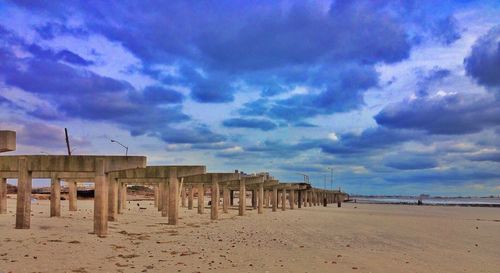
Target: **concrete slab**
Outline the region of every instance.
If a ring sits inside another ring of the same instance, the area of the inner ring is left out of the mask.
[[[16,132],[14,131],[9,131],[3,130],[1,131],[0,132],[0,152],[4,152],[15,151],[16,149]]]

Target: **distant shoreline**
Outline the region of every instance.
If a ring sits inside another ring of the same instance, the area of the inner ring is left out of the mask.
[[[472,202],[452,202],[448,201],[438,202],[441,200],[426,200],[422,200],[423,204],[419,206],[445,206],[466,207],[489,207],[500,208],[500,203],[496,203]],[[399,205],[418,206],[417,200],[413,201],[383,201],[379,199],[378,200],[360,199],[354,198],[346,201],[355,204],[355,203],[364,204],[376,204],[395,205]],[[493,199],[496,201],[497,199]]]

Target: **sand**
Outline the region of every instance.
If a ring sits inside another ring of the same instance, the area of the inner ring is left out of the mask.
[[[49,218],[49,201],[43,200],[34,203],[31,230],[14,230],[15,199],[9,199],[9,214],[0,216],[0,272],[500,272],[500,208],[425,207],[392,205],[346,204],[341,208],[331,207],[316,207],[274,212],[266,209],[264,215],[258,215],[256,210],[248,210],[246,215],[240,218],[235,207],[217,221],[211,221],[208,206],[204,215],[198,215],[195,210],[180,209],[180,226],[166,226],[167,219],[160,216],[151,201],[129,202],[126,212],[119,216],[119,222],[110,222],[109,236],[103,239],[89,233],[92,229],[92,200],[78,201],[79,211],[69,213],[67,201],[62,201],[62,218]]]

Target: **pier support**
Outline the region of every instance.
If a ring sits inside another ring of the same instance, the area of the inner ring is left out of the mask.
[[[298,192],[297,190],[298,194],[297,198],[298,200],[297,204],[299,209],[302,208],[303,197],[302,190],[298,190]]]
[[[246,189],[245,180],[243,179],[240,180],[239,199],[239,216],[244,216],[246,209]]]
[[[194,191],[194,189],[193,185],[189,185],[188,190],[189,190],[188,195],[188,210],[192,210],[193,208]]]
[[[290,190],[289,193],[289,200],[290,208],[292,211],[295,207],[295,190]]]
[[[234,191],[232,190],[230,190],[230,206],[234,206]]]
[[[257,208],[257,197],[256,192],[255,190],[251,190],[252,197],[251,198],[252,208],[255,209]]]
[[[214,176],[212,179],[211,192],[211,220],[216,220],[218,219],[219,201],[220,201],[219,194],[219,185],[217,180]]]
[[[286,189],[284,188],[282,189],[281,200],[281,207],[282,211],[285,211],[286,209],[286,202],[287,198],[286,193]]]
[[[273,188],[272,197],[272,211],[275,212],[277,211],[278,193],[278,191],[276,187]]]
[[[105,172],[105,164],[104,159],[96,159],[95,167],[96,171],[95,175],[95,187],[94,210],[94,232],[97,236],[102,237],[106,237],[108,230],[108,191],[109,187],[107,174]]]
[[[158,207],[159,203],[159,188],[158,184],[155,184],[154,187],[154,207]]]
[[[50,205],[50,217],[60,217],[61,215],[61,201],[60,203],[61,197],[61,192],[60,179],[54,176],[51,179],[51,184]]]
[[[168,186],[169,186],[168,215],[168,224],[171,225],[177,225],[178,223],[179,199],[178,201],[179,195],[179,181],[178,181],[176,169],[171,169],[170,174]]]
[[[27,160],[26,158],[19,158],[18,163],[18,168],[19,176],[18,174],[17,196],[16,219],[16,229],[30,229],[31,204],[31,200],[32,180],[31,172],[28,171]]]
[[[5,178],[0,178],[0,214],[6,214],[7,212],[7,179]]]
[[[77,211],[77,182],[71,181],[72,182],[67,182],[68,184],[68,191],[69,211]]]
[[[230,201],[229,202],[230,196],[229,190],[227,184],[223,185],[223,213],[228,213],[228,209]]]
[[[258,214],[262,214],[263,212],[264,193],[264,186],[261,182],[261,184],[259,184],[258,197]]]
[[[162,199],[161,204],[162,202],[161,215],[163,217],[168,217],[169,201],[169,183],[165,181],[166,182],[162,182],[163,186],[161,198]]]
[[[181,207],[186,207],[186,193],[185,188],[187,188],[183,185],[181,188]]]
[[[161,212],[163,207],[163,195],[165,183],[158,183],[158,211]]]
[[[113,178],[109,178],[108,201],[108,221],[117,221],[118,219],[118,207],[119,183]]]
[[[204,189],[204,185],[202,184],[198,184],[198,199],[197,197],[198,203],[198,214],[203,214],[204,212],[204,193],[205,195]]]

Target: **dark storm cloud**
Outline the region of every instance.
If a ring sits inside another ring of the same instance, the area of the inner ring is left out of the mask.
[[[479,132],[486,128],[494,126],[500,125],[500,102],[490,97],[455,94],[448,94],[444,95],[439,95],[423,97],[407,100],[394,104],[388,106],[375,116],[377,123],[385,127],[400,129],[411,129],[422,130],[430,134],[451,135],[458,135]]]
[[[268,131],[273,130],[277,128],[276,124],[268,120],[258,119],[231,118],[233,119],[228,119],[223,121],[223,126],[231,128],[241,128],[258,129],[264,131]]]
[[[479,84],[493,88],[500,94],[500,28],[500,24],[499,26],[494,27],[486,34],[478,39],[473,46],[470,54],[464,61],[465,67],[467,74],[476,80]]]

